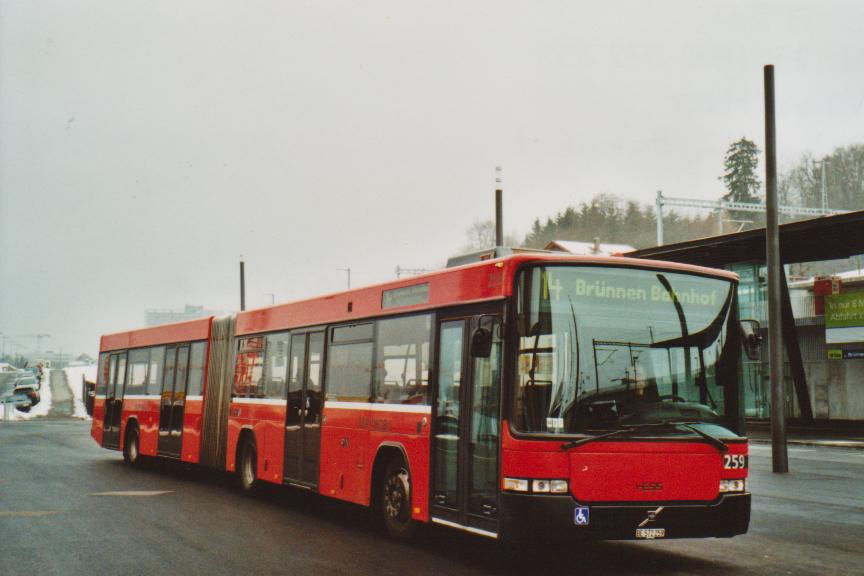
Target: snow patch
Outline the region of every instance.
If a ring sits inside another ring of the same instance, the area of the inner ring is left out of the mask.
[[[83,394],[83,379],[92,382],[96,381],[98,370],[97,365],[68,367],[64,369],[66,374],[68,385],[72,392],[74,399],[74,417],[85,419],[92,419],[88,415],[85,408]]]

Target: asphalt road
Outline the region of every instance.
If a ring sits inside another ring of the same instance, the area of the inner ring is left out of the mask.
[[[179,575],[318,574],[384,575],[459,574],[697,574],[864,574],[861,531],[864,526],[864,451],[833,448],[790,448],[791,475],[771,475],[769,446],[752,446],[751,473],[754,502],[750,534],[730,539],[546,545],[514,553],[501,550],[492,541],[436,527],[425,529],[411,545],[392,542],[376,531],[364,509],[288,489],[275,488],[254,499],[238,494],[228,476],[172,463],[159,463],[138,471],[125,466],[119,453],[99,449],[89,437],[89,423],[70,420],[40,420],[0,424],[0,575],[175,574]]]

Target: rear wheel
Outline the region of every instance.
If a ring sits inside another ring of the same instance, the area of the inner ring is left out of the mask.
[[[241,489],[247,493],[253,493],[258,489],[260,482],[257,477],[257,452],[254,441],[250,440],[246,440],[243,444],[240,453],[239,463],[237,467],[237,471],[239,476]]]
[[[140,447],[138,430],[135,426],[127,430],[123,453],[125,462],[131,466],[136,467],[141,465]]]
[[[408,540],[413,537],[419,524],[412,519],[411,504],[411,485],[410,472],[402,459],[392,459],[387,465],[379,486],[379,496],[378,500],[379,510],[385,529],[390,536],[399,540]]]

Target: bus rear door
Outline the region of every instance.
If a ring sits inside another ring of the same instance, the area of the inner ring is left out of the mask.
[[[160,403],[159,437],[157,450],[160,455],[179,457],[181,453],[183,425],[185,406],[189,353],[189,345],[166,348],[165,364]]]
[[[287,397],[287,403],[285,429],[285,453],[283,477],[286,481],[312,487],[317,486],[320,454],[320,427],[322,412],[322,372],[325,335],[323,331],[292,334]]]

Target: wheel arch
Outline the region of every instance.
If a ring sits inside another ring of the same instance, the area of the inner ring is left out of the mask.
[[[250,440],[257,449],[257,440],[254,429],[248,425],[244,425],[239,431],[235,448],[235,467],[241,451],[245,443],[250,442]]]
[[[370,506],[374,509],[378,501],[379,496],[377,488],[385,472],[387,463],[392,459],[399,458],[404,462],[409,474],[413,486],[414,479],[411,470],[411,461],[403,444],[396,442],[388,441],[381,443],[378,447],[373,464],[370,482]]]
[[[129,429],[134,429],[138,430],[139,434],[139,443],[140,441],[140,424],[137,416],[128,416],[123,427],[122,432],[122,438],[120,444],[121,447],[125,447],[128,436]]]

